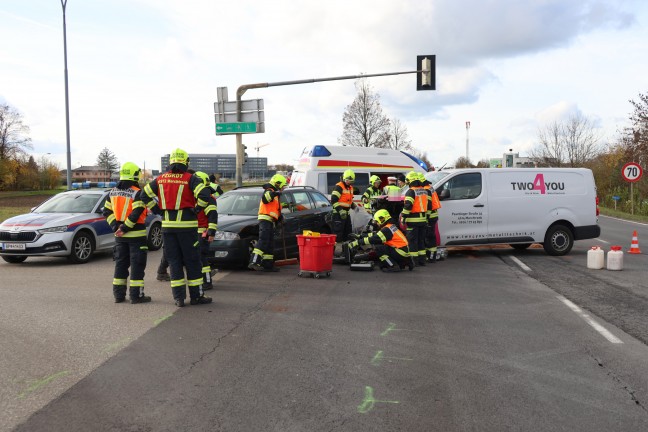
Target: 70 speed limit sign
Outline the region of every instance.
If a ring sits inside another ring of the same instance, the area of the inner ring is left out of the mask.
[[[634,162],[630,162],[625,164],[622,169],[622,175],[624,179],[629,182],[636,182],[640,180],[642,176],[643,172],[642,168],[639,164]]]

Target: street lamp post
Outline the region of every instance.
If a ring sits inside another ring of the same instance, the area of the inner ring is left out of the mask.
[[[61,0],[63,15],[63,30],[64,52],[64,69],[65,91],[66,126],[67,160],[67,190],[71,190],[71,161],[70,138],[69,106],[68,78],[67,57],[66,28],[66,18],[65,16],[67,0]]]

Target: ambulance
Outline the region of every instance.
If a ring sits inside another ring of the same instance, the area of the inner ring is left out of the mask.
[[[507,244],[516,249],[526,249],[534,243],[540,243],[549,255],[561,256],[570,252],[576,240],[596,238],[600,235],[598,198],[593,174],[591,170],[583,168],[480,168],[474,169],[457,169],[426,176],[433,184],[441,203],[438,222],[440,246],[475,246]]]
[[[419,159],[403,151],[370,147],[316,145],[304,148],[295,167],[290,179],[289,186],[311,186],[330,197],[331,191],[340,180],[344,170],[351,169],[355,172],[355,181],[354,186],[359,194],[353,197],[357,202],[369,186],[369,179],[371,175],[378,175],[382,181],[381,188],[388,184],[387,177],[399,174],[406,175],[410,170],[423,173],[427,172],[427,165]]]

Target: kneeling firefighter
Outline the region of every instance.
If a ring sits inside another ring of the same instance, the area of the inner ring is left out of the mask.
[[[248,268],[258,271],[279,271],[279,268],[274,265],[274,240],[273,242],[275,223],[283,221],[280,199],[281,192],[285,187],[287,182],[285,176],[276,173],[271,179],[269,183],[263,185],[265,190],[262,196],[258,212],[259,228],[259,240],[251,256]]]
[[[348,243],[349,248],[354,249],[362,245],[376,245],[375,249],[380,261],[381,270],[388,272],[397,272],[407,267],[411,270],[415,267],[410,255],[407,238],[394,222],[389,213],[386,209],[380,209],[374,215],[374,219],[379,227],[379,231],[366,234],[358,239]]]

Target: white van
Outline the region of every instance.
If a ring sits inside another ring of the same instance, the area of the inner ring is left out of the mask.
[[[508,244],[517,249],[524,249],[535,243],[541,243],[548,254],[558,256],[567,254],[572,248],[575,240],[595,238],[600,235],[598,200],[594,178],[591,170],[583,168],[486,168],[482,169],[453,169],[433,184],[441,202],[438,226],[440,235],[439,244],[443,246],[455,246]],[[440,174],[428,173],[430,177]]]
[[[318,145],[304,148],[289,182],[289,186],[312,186],[330,197],[332,190],[341,179],[343,172],[348,169],[352,169],[356,175],[354,187],[360,193],[354,197],[357,201],[369,186],[369,179],[371,175],[377,175],[381,178],[383,188],[387,183],[387,177],[399,174],[406,175],[409,171],[426,173],[427,165],[419,159],[402,151],[369,147],[337,146],[327,146]]]

